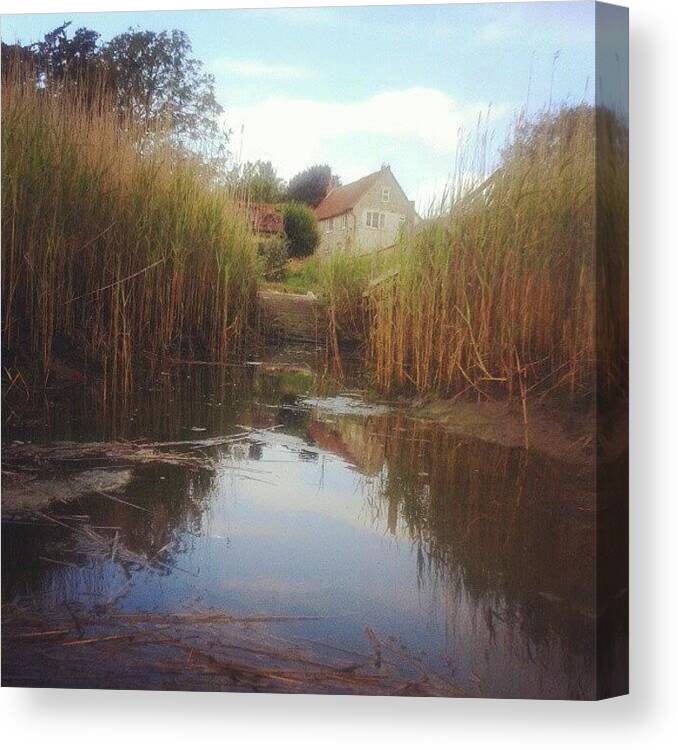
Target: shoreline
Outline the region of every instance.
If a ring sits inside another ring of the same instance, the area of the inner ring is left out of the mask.
[[[596,416],[594,411],[580,412],[553,405],[544,406],[528,405],[528,424],[523,421],[522,405],[516,403],[512,405],[505,401],[472,401],[459,398],[435,398],[423,402],[414,399],[404,406],[404,412],[415,419],[427,421],[461,437],[472,438],[510,448],[521,448],[569,464],[574,464],[584,469],[593,469],[596,461],[595,440]]]

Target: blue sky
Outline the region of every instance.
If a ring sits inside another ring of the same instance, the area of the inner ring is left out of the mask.
[[[459,130],[471,132],[480,113],[488,113],[495,148],[502,144],[512,115],[527,103],[532,111],[549,102],[591,100],[593,95],[594,55],[594,4],[590,2],[390,6],[207,11],[71,13],[2,16],[2,40],[32,42],[66,20],[95,29],[106,39],[132,26],[156,30],[180,28],[190,36],[195,54],[215,76],[217,98],[225,109],[224,121],[233,130],[232,150],[244,159],[270,159],[286,179],[313,162],[329,162],[345,183],[389,163],[407,193],[422,209],[446,182],[453,165]]]

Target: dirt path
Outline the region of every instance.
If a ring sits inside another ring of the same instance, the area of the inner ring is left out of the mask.
[[[325,342],[327,323],[325,306],[312,294],[303,295],[287,293],[264,289],[259,292],[258,301],[261,325],[265,333],[273,335],[283,339],[312,342],[321,344]]]

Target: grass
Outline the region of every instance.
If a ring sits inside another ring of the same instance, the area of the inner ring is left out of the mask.
[[[579,106],[543,113],[532,121],[519,117],[502,154],[499,166],[486,181],[476,180],[474,189],[469,189],[468,170],[485,162],[486,142],[483,136],[461,150],[443,215],[423,223],[416,232],[401,241],[393,260],[397,273],[371,292],[369,339],[370,360],[378,386],[387,393],[402,389],[450,394],[467,391],[480,397],[519,393],[525,404],[528,394],[555,390],[586,398],[592,396],[597,385],[607,391],[625,387],[628,217],[627,146],[628,132],[610,112]],[[596,256],[596,229],[605,221]],[[606,158],[596,172],[596,150]]]
[[[310,291],[317,295],[320,291],[320,271],[321,259],[317,254],[303,259],[291,258],[287,261],[281,280],[269,281],[261,279],[262,286],[268,289],[294,294],[306,294]]]
[[[320,260],[318,256],[314,255],[310,257],[302,260],[296,259],[291,259],[288,263],[288,269],[284,280],[282,286],[284,290],[291,293],[304,294],[310,291],[317,294],[319,282],[319,274]]]
[[[168,352],[186,356],[196,352],[221,360],[245,347],[256,290],[256,259],[247,219],[225,190],[215,186],[201,164],[167,146],[141,145],[136,123],[115,118],[104,94],[85,100],[74,87],[48,97],[34,87],[19,67],[3,71],[2,94],[2,340],[6,364],[23,356],[22,367],[29,361],[44,378],[60,349],[75,350],[87,368],[97,367],[111,384],[129,385],[136,364],[142,360],[154,368]]]

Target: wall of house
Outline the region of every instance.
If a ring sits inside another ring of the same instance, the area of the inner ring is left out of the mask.
[[[351,211],[340,216],[336,216],[330,219],[326,219],[319,222],[320,238],[320,242],[318,248],[318,252],[324,254],[328,254],[335,251],[345,251],[349,249],[353,246],[353,240],[355,229],[355,219]]]
[[[397,239],[402,225],[413,227],[417,217],[412,205],[403,193],[389,170],[384,170],[382,175],[361,197],[352,210],[343,215],[319,222],[321,237],[318,252],[322,254],[350,250],[358,252],[369,252],[393,245]],[[384,218],[374,219],[375,214]]]
[[[355,245],[358,251],[367,252],[393,245],[397,239],[402,226],[412,227],[416,219],[416,214],[410,202],[402,192],[389,170],[384,170],[383,174],[375,183],[359,200],[354,208],[354,213],[356,222]],[[377,227],[373,226],[374,220],[368,225],[368,214],[374,215],[375,213],[383,215],[383,223],[380,219]]]

